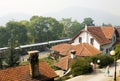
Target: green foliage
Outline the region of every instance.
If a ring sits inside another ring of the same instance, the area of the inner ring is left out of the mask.
[[[8,34],[8,33],[5,27],[0,27],[0,47],[5,47],[6,46],[8,42],[8,37],[9,39]]]
[[[34,42],[43,42],[53,40],[59,39],[61,37],[63,28],[62,24],[59,23],[56,19],[49,17],[45,17],[39,16],[41,17],[37,16],[33,16],[30,21],[31,25],[31,28],[33,32],[31,32],[31,34],[34,40]]]
[[[11,38],[8,42],[8,46],[9,46],[8,50],[8,54],[6,54],[5,59],[6,64],[7,62],[7,67],[11,67],[19,65],[19,59],[20,55],[19,57],[20,53],[19,55],[20,51],[19,50],[15,50],[15,44],[13,38],[11,36]]]
[[[83,20],[84,25],[90,26],[94,26],[93,22],[95,21],[91,18],[89,16],[88,18],[84,18],[84,22]]]
[[[26,65],[30,63],[27,61],[23,61],[25,62],[22,62],[18,65]]]
[[[100,68],[105,67],[108,65],[112,64],[114,62],[114,58],[111,56],[106,54],[102,54],[100,55],[89,57],[88,56],[88,61],[91,62],[98,64]],[[100,63],[97,63],[97,60],[100,60]]]
[[[117,59],[120,59],[120,44],[117,44],[115,50],[116,56],[117,54]]]
[[[77,22],[79,21],[73,20],[70,18],[68,18],[64,19],[64,18],[60,21],[58,21],[54,18],[50,17],[34,16],[33,15],[29,21],[25,20],[21,20],[20,22],[16,21],[11,21],[7,22],[5,27],[1,26],[0,29],[0,47],[7,47],[7,43],[8,41],[11,37],[13,34],[13,39],[15,40],[16,46],[27,44],[36,43],[45,42],[53,40],[56,40],[64,38],[70,38],[74,36],[83,28],[84,28],[85,23],[86,24],[89,26],[94,25],[93,22],[92,18],[85,18],[83,22],[81,23]]]
[[[27,31],[25,27],[25,26],[18,22],[13,21],[9,21],[6,25],[6,29],[8,33],[8,36],[6,36],[10,38],[8,38],[9,40],[12,36],[12,39],[14,39],[14,43],[15,43],[19,44],[17,46],[26,44],[27,40]]]
[[[90,61],[85,60],[87,59],[82,58],[78,58],[76,59],[75,59],[74,63],[73,63],[71,68],[71,72],[73,76],[76,76],[84,74],[89,73],[93,71],[92,67],[89,62]]]
[[[57,62],[56,61],[49,57],[47,57],[45,58],[39,59],[40,62],[47,62],[51,67],[52,68],[55,70],[58,70],[58,68],[53,65]]]
[[[69,18],[64,19],[64,18],[59,22],[63,24],[64,28],[62,34],[63,37],[72,37],[76,35],[83,27],[79,22],[75,20],[76,21],[72,21],[72,20],[73,19]]]
[[[103,23],[102,26],[112,26],[112,24],[107,24]]]
[[[47,62],[51,67],[52,68],[55,70],[58,70],[58,68],[54,66],[54,65],[56,61],[50,58],[50,57],[46,57],[38,60],[41,62]],[[20,65],[25,65],[30,63],[27,61],[23,62],[21,62]]]

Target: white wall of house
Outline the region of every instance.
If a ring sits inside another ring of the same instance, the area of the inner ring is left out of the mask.
[[[75,45],[80,44],[79,39],[80,36],[82,38],[82,42],[80,43],[87,43],[91,44],[91,38],[93,38],[89,33],[84,31],[85,32],[82,32],[79,36],[75,38],[72,44],[73,45]],[[94,38],[93,46],[99,50],[100,50],[100,45]]]
[[[114,48],[113,45],[116,41],[116,34],[114,32],[112,39],[110,39],[111,43],[109,44],[104,45],[100,46],[100,44],[95,40],[97,39],[94,39],[93,46],[99,50],[104,52],[102,53],[108,53],[108,55],[113,48]],[[79,36],[75,38],[72,44],[73,45],[75,45],[80,44],[79,39],[80,36],[82,38],[82,42],[80,43],[87,43],[91,44],[91,38],[93,38],[89,33],[84,31],[85,32],[82,32]],[[107,49],[108,51],[109,52],[106,51]]]

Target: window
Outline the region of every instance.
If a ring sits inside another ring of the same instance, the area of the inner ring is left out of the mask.
[[[90,42],[93,46],[94,41],[93,37],[92,39],[91,37]]]
[[[79,43],[82,43],[82,39],[83,38],[79,37]]]
[[[109,51],[109,49],[106,49],[106,53],[110,52]]]
[[[100,47],[100,51],[103,51],[105,49],[101,48]]]

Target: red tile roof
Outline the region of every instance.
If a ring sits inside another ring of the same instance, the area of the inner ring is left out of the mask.
[[[73,61],[73,60],[70,56],[69,54],[68,56],[66,56],[60,59],[59,62],[56,63],[55,66],[60,68],[64,70],[68,70],[70,67]]]
[[[91,45],[87,43],[81,43],[83,44],[79,44],[75,46],[74,50],[76,50],[76,55],[79,56],[92,56],[97,55],[101,53],[101,51],[100,51]]]
[[[94,40],[95,38],[97,42],[101,45],[108,44],[112,42],[108,39],[106,37],[101,28],[102,27],[88,27],[88,30],[90,34],[94,37]]]
[[[58,44],[58,45],[52,47],[51,49],[55,51],[58,51],[60,55],[64,55],[63,56],[67,55],[70,49],[72,49],[72,45],[71,44],[63,43],[62,44]]]
[[[74,50],[76,51],[76,56],[83,56],[81,57],[86,56],[92,56],[96,55],[101,54],[101,51],[100,51],[91,45],[87,43],[82,43],[84,44],[80,44],[73,46],[75,45],[72,45]],[[70,54],[71,50],[68,50],[70,51],[66,54],[68,55],[64,57],[59,60],[60,61],[56,63],[55,66],[56,66],[62,69],[67,70],[68,70],[70,66],[73,61],[73,59],[71,59]],[[58,49],[59,49],[59,48],[55,48]],[[57,47],[57,45],[55,46]],[[72,49],[72,48],[71,47],[71,49]],[[64,50],[65,50],[65,49],[64,48]]]
[[[66,44],[64,43],[64,44],[60,44],[52,47],[52,50],[57,51],[61,53],[62,52],[63,54],[62,55],[70,55],[71,53],[70,52],[71,52],[71,50],[75,50],[76,51],[76,53],[78,56],[93,56],[93,55],[96,55],[101,53],[101,51],[100,51],[91,45],[87,43],[78,44],[78,45],[71,45],[71,44]],[[66,45],[69,45],[69,47],[66,48]],[[63,52],[64,51],[67,50],[67,52]],[[65,45],[65,46],[64,46]],[[61,47],[60,46],[61,46]],[[64,47],[65,47],[65,48]],[[63,49],[62,49],[63,48]],[[65,54],[64,54],[65,53]]]
[[[101,45],[108,44],[112,42],[108,39],[111,39],[113,35],[115,30],[114,31],[114,27],[110,27],[106,26],[108,27],[104,26],[103,27],[97,26],[90,26],[90,28],[89,26],[87,30],[89,31],[85,31],[84,29],[77,34],[72,40],[76,39],[82,32],[87,32],[91,34],[94,38],[94,40],[95,38],[97,42]]]
[[[58,75],[54,72],[53,68],[52,70],[51,68],[48,64],[44,62],[40,62],[39,65],[40,77],[37,79],[32,79],[29,73],[30,73],[29,70],[29,65],[15,67],[2,70],[0,70],[0,81],[45,81],[47,79],[54,78]]]
[[[105,26],[101,27],[102,30],[106,37],[106,38],[111,39],[113,35],[115,30],[114,27],[106,27]]]

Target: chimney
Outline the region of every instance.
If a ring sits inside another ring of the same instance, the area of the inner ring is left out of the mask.
[[[29,57],[30,67],[29,65],[30,69],[30,74],[32,78],[36,78],[40,75],[39,70],[39,58],[38,60],[39,53],[38,55],[39,51],[35,50],[36,51],[28,51]]]
[[[88,28],[86,24],[85,26],[85,30],[86,32]]]
[[[71,50],[71,57],[73,60],[76,56],[76,51],[75,50]]]

